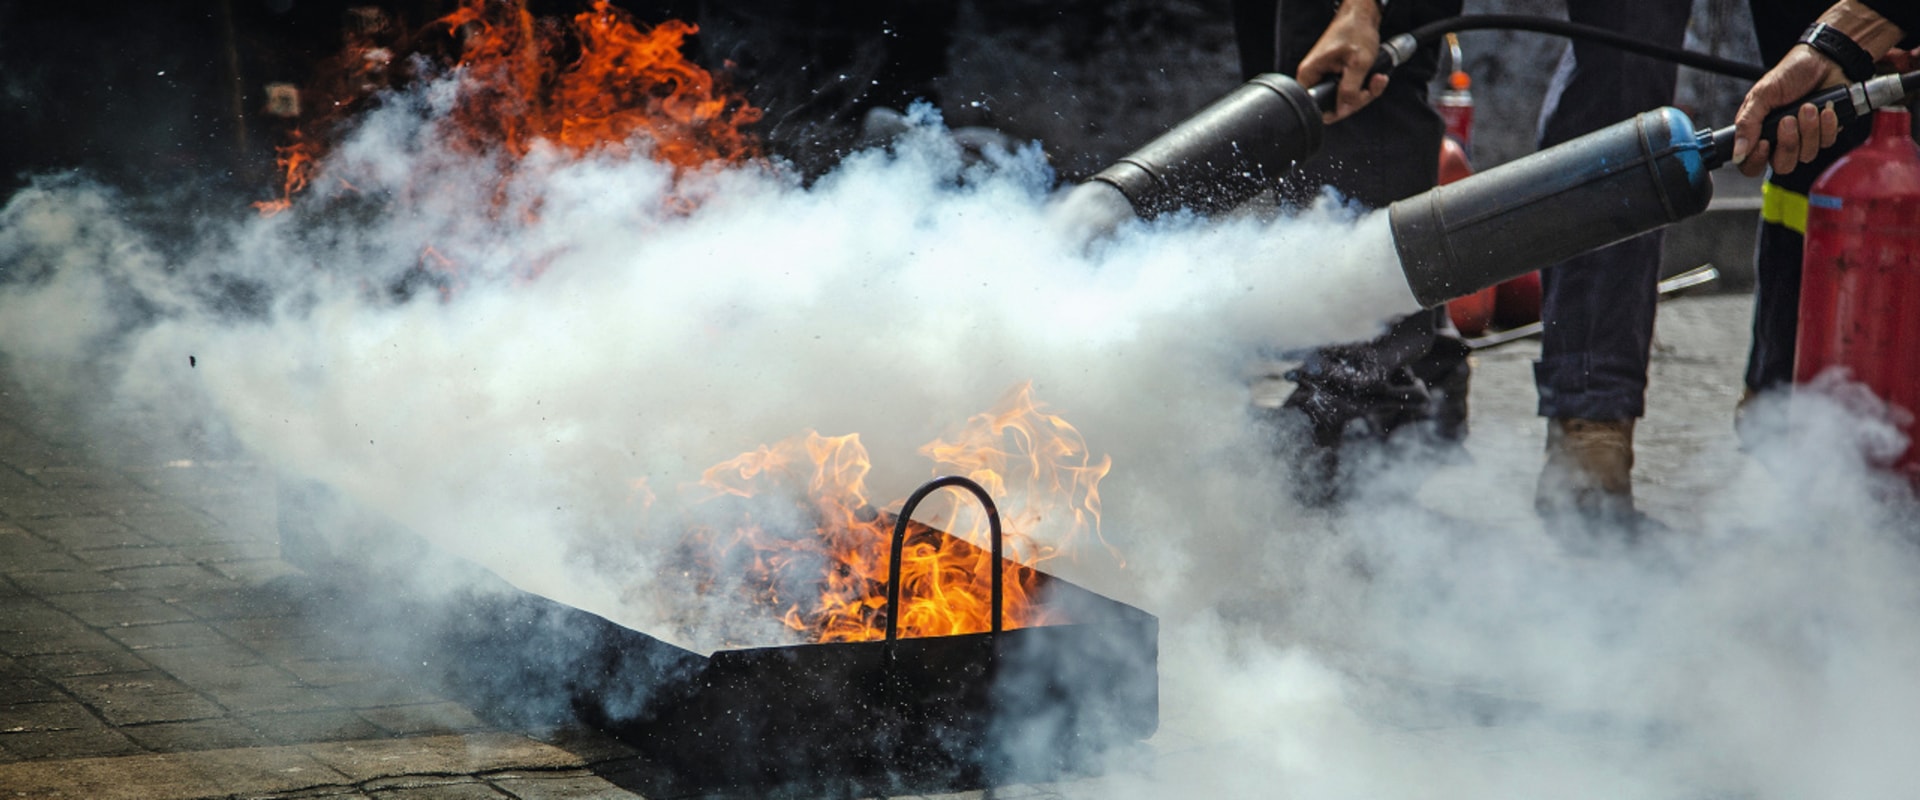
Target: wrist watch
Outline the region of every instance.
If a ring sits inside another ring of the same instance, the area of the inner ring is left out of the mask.
[[[1805,44],[1837,64],[1848,81],[1856,83],[1870,78],[1875,74],[1873,57],[1853,39],[1827,23],[1815,23],[1805,30],[1797,42]]]

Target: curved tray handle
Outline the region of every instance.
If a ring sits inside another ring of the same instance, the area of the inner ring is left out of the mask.
[[[1003,581],[1002,554],[1003,550],[1001,520],[996,507],[987,491],[977,483],[963,476],[951,475],[937,478],[921,486],[905,502],[898,516],[892,540],[889,569],[886,634],[885,639],[890,642],[897,639],[903,554],[906,532],[913,512],[919,503],[933,492],[946,487],[964,488],[973,493],[985,507],[990,527],[992,568],[990,579],[990,632],[996,634],[1002,631]]]

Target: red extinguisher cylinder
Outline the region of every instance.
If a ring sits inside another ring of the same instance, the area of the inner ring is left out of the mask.
[[[1444,122],[1446,134],[1457,141],[1464,151],[1470,151],[1472,139],[1472,128],[1474,116],[1474,102],[1470,91],[1471,77],[1464,71],[1456,70],[1448,76],[1447,87],[1439,93],[1434,102],[1434,107]]]
[[[1446,135],[1458,142],[1463,157],[1468,156],[1471,150],[1474,104],[1471,92],[1471,78],[1466,69],[1457,33],[1447,33],[1445,39],[1449,70],[1444,87],[1432,103],[1444,122]],[[1443,176],[1442,183],[1447,182]]]
[[[1816,180],[1809,192],[1794,382],[1806,383],[1830,370],[1841,369],[1848,379],[1865,385],[1884,401],[1912,415],[1920,415],[1920,147],[1913,139],[1910,113],[1901,107],[1876,111],[1869,140],[1839,160]],[[1892,466],[1920,482],[1920,447],[1911,444]],[[1918,431],[1910,423],[1907,432],[1911,439]]]
[[[1468,152],[1471,145],[1474,105],[1471,90],[1471,78],[1465,70],[1457,35],[1449,33],[1446,38],[1451,69],[1444,88],[1434,99],[1433,106],[1444,122],[1445,130],[1440,155],[1438,183],[1443,186],[1473,174]],[[1478,292],[1450,300],[1446,304],[1450,320],[1462,335],[1472,337],[1483,335],[1495,320],[1497,297],[1495,287],[1489,287]]]
[[[1476,337],[1486,333],[1494,320],[1497,296],[1495,287],[1489,287],[1478,292],[1449,300],[1446,304],[1449,317],[1460,334],[1469,337]],[[1473,171],[1462,145],[1451,134],[1442,138],[1439,166],[1439,185],[1445,185],[1471,175]]]

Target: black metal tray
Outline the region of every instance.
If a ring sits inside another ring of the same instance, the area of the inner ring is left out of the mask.
[[[702,655],[571,606],[513,588],[475,565],[460,562],[485,588],[468,590],[459,603],[383,600],[384,613],[410,619],[441,659],[455,694],[483,716],[534,726],[585,723],[631,745],[670,776],[674,795],[723,792],[804,794],[976,788],[1099,771],[1105,758],[1152,735],[1158,725],[1157,618],[1042,572],[1029,576],[1046,617],[1068,622],[978,634],[733,649]],[[903,522],[922,496],[945,485],[968,488],[987,502],[997,538],[998,521],[983,490],[965,479],[944,478],[922,487],[900,513]],[[290,559],[318,551],[282,519]],[[891,608],[897,601],[899,544],[908,526],[896,524]],[[940,532],[944,547],[971,548],[966,542]],[[424,551],[417,558],[447,560],[453,557]],[[555,719],[552,707],[571,711]]]

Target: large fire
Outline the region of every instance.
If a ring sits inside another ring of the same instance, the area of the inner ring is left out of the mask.
[[[755,604],[768,609],[804,638],[817,643],[884,639],[889,553],[895,517],[873,506],[864,482],[871,464],[857,434],[833,437],[810,433],[738,456],[706,470],[700,485],[722,498],[750,498],[783,493],[805,497],[806,508],[770,516],[744,511],[736,524],[699,533],[695,552],[709,564],[737,565]],[[1084,533],[1098,534],[1100,501],[1097,486],[1110,467],[1108,458],[1092,458],[1076,428],[1034,401],[1030,385],[1022,385],[992,411],[974,416],[953,439],[932,441],[920,451],[935,462],[934,474],[959,474],[973,479],[997,498],[1017,498],[1021,505],[1002,509],[1008,559],[1003,568],[1005,629],[1049,623],[1036,597],[1034,565],[1060,555]],[[950,494],[944,510],[915,515],[930,522],[911,531],[904,548],[899,629],[902,637],[955,635],[989,630],[991,565],[986,516],[973,499]],[[1043,545],[1025,533],[1058,518],[1063,530],[1059,545]],[[968,544],[956,544],[933,529],[943,529]]]
[[[482,149],[502,148],[508,156],[523,156],[537,140],[551,141],[579,154],[602,148],[622,149],[643,142],[654,159],[685,169],[717,162],[736,163],[757,154],[757,145],[740,127],[758,120],[759,111],[719,91],[712,75],[679,53],[687,36],[698,30],[691,24],[673,19],[642,32],[629,14],[601,0],[573,18],[570,30],[556,34],[537,22],[522,4],[467,0],[460,9],[439,22],[464,40],[459,68],[466,71],[471,89],[455,113],[456,127]],[[557,57],[571,41],[579,55],[568,62]]]
[[[675,19],[644,30],[629,13],[600,0],[565,24],[534,17],[522,0],[463,0],[460,8],[416,33],[402,33],[397,25],[371,8],[346,36],[346,46],[311,92],[321,112],[290,134],[291,141],[277,151],[283,179],[281,198],[256,204],[265,213],[281,212],[313,180],[330,135],[371,96],[419,77],[418,71],[448,68],[431,55],[451,42],[457,52],[448,59],[460,78],[460,95],[444,124],[447,137],[470,152],[499,157],[507,168],[543,141],[577,156],[606,151],[625,156],[637,149],[646,156],[684,171],[717,163],[738,164],[760,156],[760,146],[746,128],[760,119],[760,111],[724,89],[711,73],[686,58],[680,49],[698,27]]]
[[[683,172],[752,161],[761,153],[748,130],[761,114],[679,52],[696,26],[674,20],[643,30],[629,14],[602,0],[566,22],[533,17],[523,0],[463,0],[458,10],[411,34],[375,8],[361,8],[326,82],[308,88],[318,113],[293,131],[278,160],[285,176],[281,199],[257,205],[266,213],[277,213],[314,180],[329,141],[347,129],[347,121],[379,93],[448,72],[457,79],[457,99],[439,123],[442,140],[470,156],[496,160],[507,176],[519,161],[540,147],[575,157],[649,158]],[[733,521],[695,532],[686,549],[702,566],[704,588],[744,586],[754,601],[810,642],[884,639],[893,515],[874,505],[864,484],[870,461],[857,435],[831,437],[809,433],[735,457],[706,471],[700,484],[711,500],[743,500]],[[960,474],[1018,505],[1001,508],[1009,558],[1004,569],[1003,627],[1010,629],[1047,622],[1036,597],[1036,564],[1057,556],[1081,533],[1098,533],[1100,502],[1097,486],[1109,462],[1091,457],[1078,432],[1060,417],[1045,413],[1023,385],[993,411],[973,417],[955,437],[923,446],[936,474]],[[971,499],[948,494],[929,504],[904,547],[899,630],[904,637],[951,635],[989,630],[992,565],[985,513]],[[430,242],[422,242],[421,265],[438,274],[456,274],[459,269]],[[1045,525],[1054,525],[1053,546],[1027,535]],[[803,498],[796,509],[781,498]]]

